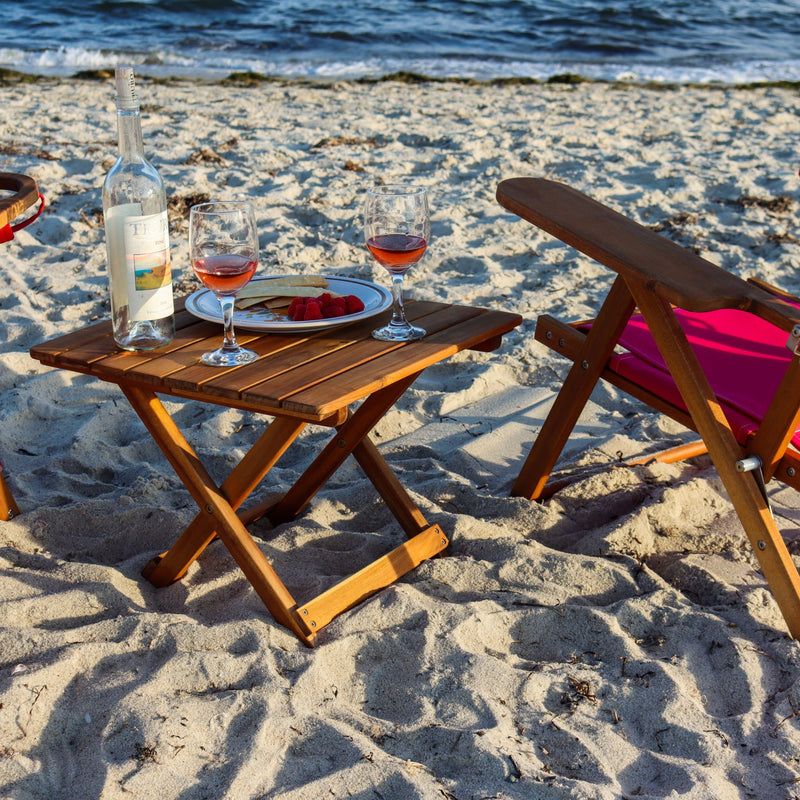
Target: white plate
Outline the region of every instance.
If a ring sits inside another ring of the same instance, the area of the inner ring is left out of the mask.
[[[288,319],[285,314],[262,308],[256,309],[234,310],[234,328],[289,332],[310,330],[338,326],[369,318],[392,307],[392,295],[390,290],[372,283],[358,279],[330,276],[325,276],[329,282],[327,290],[340,295],[354,295],[360,298],[364,304],[364,311],[339,317],[308,321],[293,321]],[[186,300],[186,309],[197,317],[214,322],[222,323],[222,316],[217,298],[209,289],[202,289],[189,296]],[[269,282],[272,278],[259,278],[248,283]]]

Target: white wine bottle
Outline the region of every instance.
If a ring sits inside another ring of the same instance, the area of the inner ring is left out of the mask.
[[[125,350],[151,350],[168,344],[174,338],[174,309],[166,198],[164,185],[157,171],[144,156],[139,105],[132,67],[118,67],[116,71],[117,111],[119,142],[119,157],[105,178],[102,194],[106,241],[113,335],[117,344]]]

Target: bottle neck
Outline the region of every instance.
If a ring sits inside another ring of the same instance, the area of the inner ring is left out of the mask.
[[[139,161],[144,160],[144,153],[139,108],[133,109],[118,109],[117,114],[119,142],[119,152],[122,159],[128,161]]]

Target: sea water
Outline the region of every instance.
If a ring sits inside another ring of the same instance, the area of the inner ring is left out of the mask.
[[[637,0],[630,2],[599,0],[259,0],[83,0],[78,4],[59,0],[11,0],[3,4],[3,21],[0,27],[0,66],[25,72],[62,75],[129,62],[142,74],[215,77],[242,70],[277,76],[331,79],[373,77],[407,71],[438,78],[546,78],[571,72],[589,78],[639,81],[732,83],[800,79],[800,0]]]

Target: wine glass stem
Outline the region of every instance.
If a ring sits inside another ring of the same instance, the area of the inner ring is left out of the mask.
[[[227,295],[218,297],[220,304],[222,313],[224,330],[224,340],[222,349],[226,351],[235,350],[239,348],[235,336],[233,318],[235,297],[231,295]]]
[[[403,288],[404,273],[392,273],[393,314],[392,320],[392,324],[397,325],[408,325],[404,309],[402,292]]]

